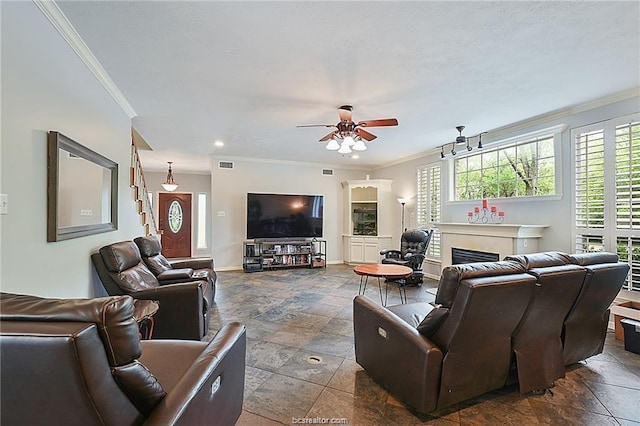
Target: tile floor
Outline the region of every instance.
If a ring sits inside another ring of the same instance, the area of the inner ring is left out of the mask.
[[[425,415],[412,412],[369,378],[355,360],[353,343],[352,300],[358,291],[359,279],[347,265],[330,265],[325,269],[291,269],[255,273],[219,272],[218,289],[209,338],[227,321],[241,321],[247,326],[247,359],[244,409],[237,425],[292,425],[295,419],[345,419],[342,424],[381,425],[415,425],[419,424],[468,425],[512,424],[519,425],[640,425],[640,356],[624,351],[623,345],[608,334],[604,353],[570,368],[565,378],[558,381],[550,394],[520,396],[516,384],[456,405],[442,412]],[[421,287],[408,287],[408,301],[430,301],[437,282],[427,282]],[[367,296],[379,301],[378,289],[374,281],[369,281]],[[400,303],[397,289],[390,289],[388,305]]]

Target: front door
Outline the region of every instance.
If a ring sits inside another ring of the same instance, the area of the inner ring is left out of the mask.
[[[192,194],[176,193],[159,193],[159,228],[162,232],[162,253],[166,258],[191,257],[191,204]]]

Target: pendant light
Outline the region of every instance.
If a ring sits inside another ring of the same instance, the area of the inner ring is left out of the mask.
[[[175,183],[172,172],[172,167],[171,169],[172,162],[168,162],[168,165],[169,164],[167,177],[165,183],[162,184],[162,186],[165,190],[170,192],[174,191],[178,188],[178,184]]]

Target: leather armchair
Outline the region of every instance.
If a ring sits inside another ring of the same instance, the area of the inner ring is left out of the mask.
[[[200,340],[207,334],[209,322],[209,313],[213,303],[213,288],[207,280],[192,281],[179,283],[160,283],[143,262],[136,244],[131,241],[124,241],[102,247],[99,251],[90,256],[101,281],[109,295],[120,295],[127,294],[137,299],[144,299],[155,300],[159,302],[159,309],[154,317],[155,321],[153,338],[172,338]]]
[[[401,237],[401,246],[400,250],[391,249],[387,249],[380,251],[380,255],[384,256],[381,263],[386,264],[393,264],[411,267],[414,271],[411,277],[406,280],[406,284],[421,284],[423,281],[423,276],[422,265],[424,261],[426,251],[432,235],[432,231],[428,231],[417,229],[413,229],[404,232]]]
[[[213,259],[209,258],[198,258],[178,260],[169,260],[164,257],[161,252],[162,249],[160,239],[156,236],[145,236],[135,238],[134,242],[138,247],[142,259],[149,269],[163,285],[178,282],[186,282],[202,280],[207,280],[211,286],[212,294],[212,301],[214,300],[216,287],[216,276]]]
[[[515,262],[493,262],[444,267],[434,304],[424,303],[412,303],[384,308],[362,295],[354,298],[354,332],[356,360],[374,380],[392,393],[399,400],[420,412],[424,413],[440,409],[504,386],[508,380],[512,358],[511,336],[525,312],[532,295],[536,281],[534,277],[525,273],[525,267]]]
[[[133,316],[133,299],[127,295],[92,299],[45,299],[37,297],[0,293],[0,358],[2,424],[12,424],[119,425],[211,424],[232,425],[237,421],[242,409],[244,387],[246,332],[243,324],[231,323],[224,326],[210,343],[175,340],[139,341],[137,324]]]

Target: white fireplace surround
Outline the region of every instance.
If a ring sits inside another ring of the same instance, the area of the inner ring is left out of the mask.
[[[442,267],[452,264],[451,247],[492,253],[498,253],[500,260],[509,255],[533,253],[538,251],[538,242],[544,230],[549,225],[505,224],[481,224],[459,223],[436,223],[435,225],[441,232],[441,245]]]

